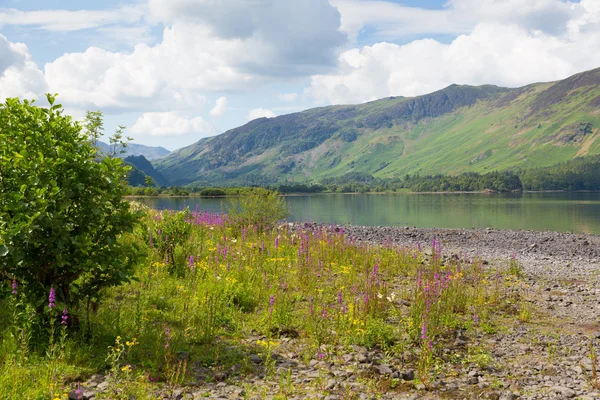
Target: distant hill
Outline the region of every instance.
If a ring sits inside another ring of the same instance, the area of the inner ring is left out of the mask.
[[[156,171],[151,163],[143,156],[129,156],[123,159],[125,163],[133,167],[129,177],[129,184],[132,186],[145,186],[145,177],[150,176],[155,184],[162,187],[166,187],[169,186],[169,182],[160,172]]]
[[[124,148],[125,152],[120,156],[123,158],[130,156],[144,156],[147,160],[152,161],[157,160],[171,153],[170,151],[162,147],[154,147],[138,144],[128,143],[126,147]],[[99,141],[96,144],[101,151],[106,152],[110,152],[112,149],[109,144]]]
[[[212,138],[208,138],[174,152],[156,162],[155,167],[174,184],[271,184],[284,181],[314,181],[351,174],[371,175],[378,178],[399,177],[409,174],[458,174],[464,172],[483,172],[519,167],[544,167],[585,155],[600,154],[600,68],[556,82],[538,83],[515,89],[486,86],[453,85],[431,94],[412,98],[393,97],[358,105],[347,105],[318,108],[274,118],[261,118]]]

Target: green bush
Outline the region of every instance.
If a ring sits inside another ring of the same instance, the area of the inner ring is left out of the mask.
[[[261,188],[256,188],[251,191],[233,200],[227,211],[230,222],[235,231],[239,231],[244,227],[255,226],[259,232],[263,232],[274,227],[278,221],[289,216],[289,211],[285,199],[281,197],[277,191],[272,191]]]
[[[62,113],[60,105],[54,105],[54,96],[48,95],[49,108],[35,107],[32,102],[8,99],[0,107],[0,280],[9,281],[16,280],[20,289],[39,311],[46,302],[51,286],[55,289],[57,302],[70,308],[85,298],[98,298],[101,289],[128,281],[132,275],[134,248],[125,241],[118,240],[121,235],[134,227],[137,217],[123,198],[129,168],[115,155],[100,158],[95,144],[102,130],[102,121],[100,112],[88,112],[85,133],[80,124]],[[110,142],[116,145],[121,139],[121,127]]]

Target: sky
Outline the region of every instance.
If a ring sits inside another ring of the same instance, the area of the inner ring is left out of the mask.
[[[81,120],[88,109],[103,111],[107,135],[123,124],[134,142],[174,150],[262,117],[272,117],[323,105],[360,103],[390,96],[414,96],[429,93],[454,83],[475,85],[486,84],[515,87],[535,82],[559,80],[581,71],[600,67],[600,0],[182,0],[0,0],[0,102],[9,96],[35,100],[45,106],[45,93],[56,93],[67,114]]]

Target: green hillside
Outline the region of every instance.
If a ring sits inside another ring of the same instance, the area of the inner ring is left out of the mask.
[[[140,155],[141,156],[129,156],[124,158],[124,162],[132,167],[129,176],[129,184],[132,186],[145,186],[146,184],[145,180],[146,176],[150,176],[155,184],[161,187],[165,187],[169,186],[169,181],[159,172],[155,170],[153,166],[144,156]]]
[[[400,177],[406,174],[453,174],[507,169],[513,167],[544,167],[585,155],[600,154],[600,68],[558,82],[533,84],[522,88],[510,89],[487,85],[478,87],[454,85],[434,93],[413,98],[388,98],[364,104],[318,108],[270,119],[263,118],[174,152],[155,162],[157,170],[174,184],[271,184],[284,181],[317,181],[350,173],[366,173],[378,178]]]

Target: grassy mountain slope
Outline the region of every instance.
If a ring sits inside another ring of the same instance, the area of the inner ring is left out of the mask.
[[[125,151],[122,155],[123,158],[131,156],[144,156],[147,160],[152,161],[157,160],[161,158],[170,154],[170,151],[162,147],[154,147],[138,144],[128,143],[124,150]],[[96,144],[101,151],[105,152],[109,152],[112,150],[109,144],[99,141]]]
[[[166,187],[169,186],[169,182],[160,172],[156,171],[151,163],[143,156],[129,156],[124,158],[124,162],[132,167],[129,178],[129,184],[133,186],[145,186],[145,177],[150,176],[155,184],[162,187]]]
[[[383,178],[418,173],[422,174],[435,173],[454,174],[469,171],[483,172],[514,167],[542,167],[585,155],[600,154],[600,68],[558,82],[533,84],[522,88],[511,89],[488,86],[475,87],[454,85],[434,93],[413,98],[388,98],[364,104],[318,108],[270,119],[263,118],[174,152],[156,162],[156,168],[175,184],[199,183],[222,184],[268,184],[284,180],[305,181],[337,176],[352,172],[365,173]]]

